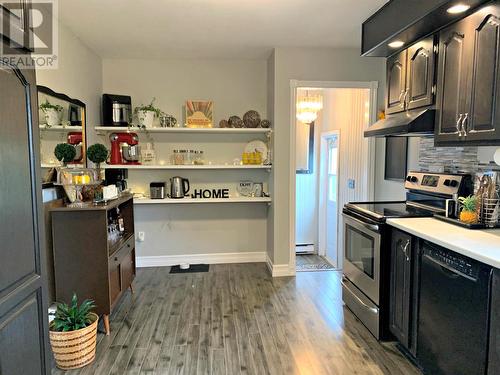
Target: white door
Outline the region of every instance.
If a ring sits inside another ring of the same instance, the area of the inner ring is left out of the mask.
[[[334,135],[327,139],[327,146],[326,181],[327,185],[326,190],[326,252],[326,256],[334,265],[338,263],[338,253],[337,249],[338,243],[338,135]]]

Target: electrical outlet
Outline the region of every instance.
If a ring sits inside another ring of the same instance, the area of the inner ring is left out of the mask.
[[[144,242],[145,238],[145,232],[141,232],[143,231],[139,232],[138,231],[137,240],[140,242]]]
[[[353,179],[348,179],[348,188],[351,189],[355,189],[355,180]]]

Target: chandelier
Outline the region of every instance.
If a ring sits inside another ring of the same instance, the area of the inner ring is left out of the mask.
[[[297,120],[307,124],[312,122],[316,120],[317,114],[323,107],[322,96],[318,94],[319,95],[310,94],[307,90],[304,95],[299,96],[296,106],[296,116]]]

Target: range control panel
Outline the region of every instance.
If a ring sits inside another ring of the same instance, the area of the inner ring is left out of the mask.
[[[420,172],[410,171],[406,178],[405,188],[409,190],[421,191],[452,196],[453,194],[468,195],[472,193],[472,180],[470,175],[464,174],[445,174],[426,172]]]

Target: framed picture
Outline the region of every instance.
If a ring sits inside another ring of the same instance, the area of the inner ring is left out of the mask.
[[[186,116],[186,126],[189,128],[209,128],[213,127],[213,101],[201,101],[187,100],[185,106]]]
[[[385,180],[404,181],[406,177],[407,173],[407,155],[408,141],[407,137],[386,137],[385,162]]]

